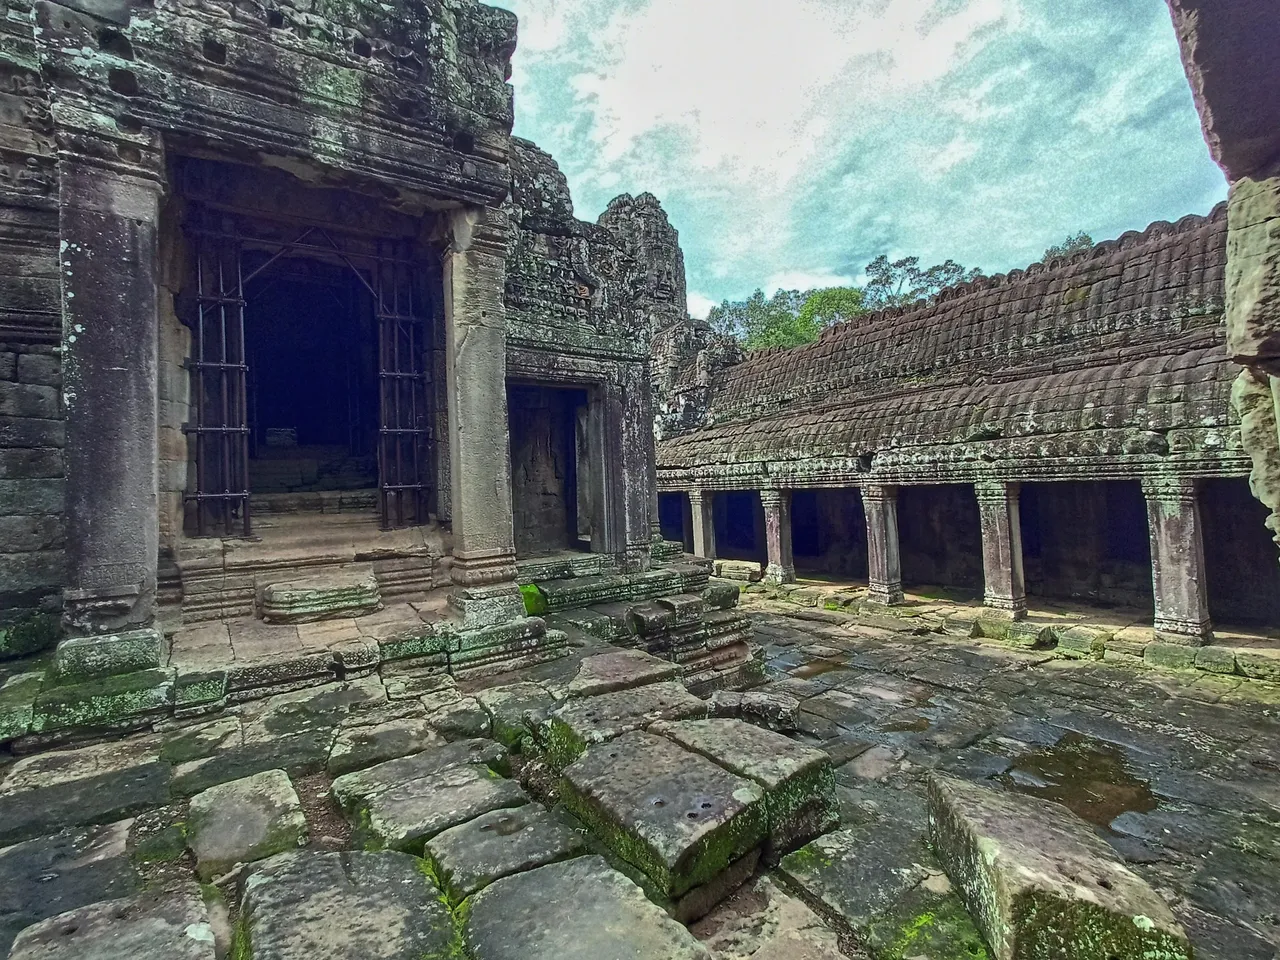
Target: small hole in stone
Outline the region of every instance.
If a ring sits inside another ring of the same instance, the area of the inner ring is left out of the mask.
[[[686,814],[688,819],[696,819],[699,817],[699,813],[695,811],[691,811]]]
[[[204,57],[211,62],[222,65],[226,63],[227,53],[226,46],[220,42],[210,38],[206,38],[203,42],[202,52]]]
[[[139,163],[141,160],[141,153],[138,148],[128,144],[122,144],[117,146],[117,154],[120,159],[128,163]]]
[[[99,34],[99,47],[102,51],[126,60],[134,60],[134,53],[131,43],[124,35],[117,31],[104,28]]]
[[[652,806],[661,808],[665,806],[665,801],[661,799],[655,799]]]
[[[409,100],[400,100],[396,106],[396,110],[399,116],[406,119],[411,118],[415,115],[416,111],[415,104]]]
[[[282,12],[277,10],[270,10],[267,14],[267,23],[270,28],[282,28],[284,25],[284,17]]]
[[[1105,878],[1098,878],[1098,885],[1102,888],[1106,890],[1113,890],[1113,885],[1109,880]]]
[[[108,84],[111,90],[125,96],[134,96],[138,94],[139,88],[136,76],[132,71],[114,68],[108,72]]]
[[[140,133],[142,129],[141,121],[137,118],[127,114],[124,114],[116,118],[116,125],[119,130],[126,133],[135,134]]]
[[[704,802],[700,804],[702,809],[709,809],[712,807],[712,803],[708,802]]]
[[[63,927],[60,932],[64,936],[70,936],[77,932],[78,928],[77,924],[70,924]]]
[[[453,143],[456,150],[463,153],[470,153],[474,151],[475,145],[475,141],[474,137],[471,133],[464,131],[460,131],[454,135]]]
[[[353,51],[358,56],[368,58],[372,53],[372,48],[368,41],[362,38],[357,38],[353,43]]]

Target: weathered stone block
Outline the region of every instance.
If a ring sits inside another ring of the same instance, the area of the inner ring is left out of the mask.
[[[1231,648],[1210,645],[1195,650],[1195,665],[1197,669],[1207,672],[1219,674],[1233,674],[1237,672],[1236,651]]]
[[[484,740],[456,742],[431,748],[406,757],[389,760],[363,770],[342,775],[335,779],[331,789],[334,799],[345,812],[352,814],[369,798],[403,783],[430,776],[454,766],[465,764],[492,766],[501,762],[506,753],[498,744]]]
[[[1235,652],[1235,659],[1240,672],[1246,676],[1256,679],[1280,682],[1280,650],[1264,648],[1238,648]]]
[[[710,608],[720,610],[728,610],[737,606],[740,598],[740,589],[738,583],[723,581],[711,581],[703,593],[703,598]]]
[[[115,727],[123,726],[172,710],[175,672],[171,669],[155,669],[87,681],[82,683],[46,688],[35,702],[31,729],[32,733],[51,733],[78,728]]]
[[[1143,654],[1144,660],[1152,666],[1166,669],[1185,670],[1195,669],[1197,654],[1197,648],[1183,645],[1154,642],[1145,647]]]
[[[26,417],[38,419],[56,419],[60,414],[60,398],[58,389],[50,386],[0,380],[0,416],[19,417]]]
[[[708,883],[762,843],[768,831],[768,814],[764,791],[755,783],[734,775],[701,756],[684,749],[665,738],[637,731],[589,748],[581,758],[565,769],[560,794],[567,808],[603,840],[618,855],[643,871],[661,895],[674,899]]]
[[[427,842],[424,855],[433,865],[435,875],[452,901],[459,902],[500,878],[580,855],[587,849],[583,834],[556,819],[538,804],[531,803],[520,807],[496,810],[444,831]]]
[[[9,678],[0,687],[0,744],[24,735],[28,732],[34,713],[34,702],[43,687],[43,675],[38,673],[26,673]]]
[[[658,720],[676,720],[706,717],[710,706],[688,692],[680,683],[667,681],[637,688],[571,700],[552,713],[546,737],[548,761],[557,768],[562,768],[577,759],[588,746],[606,742],[631,731],[639,730]]]
[[[384,762],[418,753],[440,744],[437,736],[424,718],[415,715],[375,724],[347,727],[339,730],[328,758],[327,769],[330,775],[336,777]]]
[[[930,838],[941,862],[969,908],[997,960],[1049,957],[1067,960],[1109,960],[1120,957],[1154,957],[1190,960],[1193,950],[1171,910],[1145,882],[1121,863],[1109,845],[1063,807],[1038,799],[1006,793],[964,781],[934,777],[929,786]]]
[[[282,583],[267,584],[260,588],[258,602],[263,619],[269,623],[303,623],[342,617],[358,617],[381,609],[382,601],[377,580],[371,570],[332,574]]]
[[[709,759],[733,774],[753,781],[764,790],[768,819],[768,856],[776,858],[839,824],[839,804],[836,796],[834,770],[830,757],[823,751],[802,745],[781,734],[733,718],[655,723],[649,731],[666,737],[683,747]]]
[[[363,960],[419,960],[449,957],[456,946],[453,919],[415,857],[393,852],[302,852],[283,853],[255,866],[241,885],[241,923],[233,956],[265,960],[308,960],[340,955]]]
[[[21,382],[31,384],[43,384],[56,387],[61,384],[60,360],[57,356],[43,354],[27,353],[20,355],[17,359],[17,379]]]
[[[519,683],[480,691],[476,698],[491,720],[492,736],[509,748],[519,747],[526,738],[532,737],[545,721],[548,713],[556,701],[544,686],[534,683]]]
[[[165,654],[164,636],[156,629],[146,628],[115,634],[70,638],[59,643],[52,666],[51,678],[60,684],[70,684],[117,675],[161,668]]]
[[[197,671],[178,672],[175,679],[174,692],[174,702],[175,716],[185,716],[198,715],[200,711],[214,709],[225,704],[228,682],[227,670]]]
[[[757,582],[763,578],[763,571],[759,563],[734,560],[715,560],[715,576],[722,579],[743,582]]]
[[[10,953],[11,960],[115,960],[125,951],[132,960],[215,960],[215,939],[205,904],[198,891],[190,888],[177,895],[159,899],[148,897],[104,901],[87,905],[38,923],[19,934]]]
[[[1054,629],[1048,625],[1035,623],[1027,620],[1017,621],[983,615],[978,622],[981,637],[1002,643],[1027,649],[1050,649],[1056,645],[1057,639]]]
[[[213,787],[191,798],[188,823],[188,843],[195,857],[198,877],[206,882],[224,875],[238,864],[259,860],[299,847],[307,841],[308,830],[299,799],[286,773],[281,770],[273,770]]]
[[[601,960],[606,957],[625,957],[629,960],[708,960],[707,952],[691,933],[645,897],[642,889],[598,857],[582,857],[496,880],[472,899],[464,931],[465,947],[474,960]]]
[[[663,660],[639,650],[617,650],[584,658],[575,677],[568,686],[567,693],[569,698],[593,696],[642,686],[652,683],[678,679],[680,672],[679,665],[667,660]]]
[[[10,625],[0,629],[0,659],[9,659],[28,655],[52,648],[57,644],[62,634],[57,617],[51,614],[36,612],[31,612]]]
[[[1107,644],[1111,637],[1111,633],[1102,629],[1080,625],[1059,631],[1057,648],[1060,653],[1080,659],[1103,659]]]

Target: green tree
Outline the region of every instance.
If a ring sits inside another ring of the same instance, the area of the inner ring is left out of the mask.
[[[811,319],[801,320],[799,315],[808,295],[799,291],[779,291],[767,299],[762,290],[758,289],[744,301],[725,301],[709,312],[708,321],[715,331],[732,336],[739,340],[747,350],[756,350],[776,346],[790,347],[810,342],[816,338],[821,328]]]
[[[805,328],[811,328],[818,332],[835,324],[848,321],[855,317],[868,312],[864,302],[864,293],[861,289],[850,287],[834,287],[812,291],[804,301],[797,316],[797,322]]]
[[[1088,233],[1082,231],[1074,235],[1068,236],[1063,243],[1046,248],[1041,262],[1048,263],[1057,258],[1065,258],[1091,249],[1094,245],[1092,238]]]
[[[950,259],[941,264],[921,268],[919,257],[907,257],[891,263],[886,255],[881,255],[866,267],[867,282],[864,291],[864,303],[872,310],[903,306],[929,299],[947,287],[972,280],[982,274],[978,268],[968,269]]]

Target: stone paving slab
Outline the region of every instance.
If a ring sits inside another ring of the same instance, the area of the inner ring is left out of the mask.
[[[547,735],[547,753],[549,761],[559,769],[576,760],[588,746],[606,742],[631,731],[639,730],[658,720],[676,720],[706,717],[710,709],[708,704],[689,693],[681,683],[668,681],[650,684],[633,690],[625,690],[572,700],[552,712]]]
[[[206,882],[223,876],[238,864],[251,862],[299,847],[308,840],[308,828],[299,799],[287,774],[281,770],[273,770],[212,787],[191,799],[188,820],[188,843],[196,859],[197,876]]]
[[[649,730],[709,759],[730,772],[758,783],[765,790],[769,827],[769,844],[773,854],[778,856],[835,827],[839,821],[839,807],[835,792],[835,779],[831,758],[821,750],[804,746],[781,734],[733,718],[655,723]]]
[[[598,856],[577,858],[497,880],[472,898],[464,933],[466,949],[475,960],[645,960],[710,960],[708,953],[689,932],[646,898],[642,890]]]
[[[301,852],[281,854],[255,866],[243,883],[240,900],[241,918],[237,958],[251,956],[253,960],[328,960],[333,957],[366,960],[420,960],[458,956],[453,918],[415,858],[397,852]]]
[[[493,737],[506,746],[513,748],[520,746],[522,742],[533,737],[540,728],[556,701],[552,694],[539,683],[523,682],[488,689],[479,692],[476,698],[491,720],[491,729]]]
[[[52,836],[29,840],[0,850],[0,956],[6,956],[13,938],[24,928],[54,915],[98,901],[124,898],[141,890],[142,879],[134,868],[126,848],[132,821],[126,820],[105,826],[64,830]]]
[[[586,840],[582,833],[557,819],[538,804],[531,803],[520,807],[496,810],[440,833],[426,843],[424,856],[432,863],[436,876],[451,900],[459,902],[497,879],[583,854],[586,849]]]
[[[423,716],[410,715],[373,724],[344,727],[339,730],[330,750],[327,762],[327,772],[335,777],[383,762],[421,752],[440,743],[440,739]]]
[[[205,904],[196,890],[190,889],[180,896],[109,900],[84,906],[38,923],[19,934],[9,955],[11,960],[207,960],[215,960],[215,939]]]
[[[637,687],[652,683],[679,679],[680,666],[668,660],[663,660],[639,650],[617,650],[584,658],[577,673],[568,685],[567,694],[569,698],[594,696]]]
[[[333,783],[331,793],[341,809],[351,814],[372,796],[407,782],[430,776],[451,767],[463,764],[477,764],[487,766],[499,763],[506,754],[501,747],[492,741],[476,739],[458,741],[428,749],[406,757],[390,760],[365,769],[340,776]]]
[[[763,790],[753,782],[734,775],[701,756],[684,749],[665,738],[642,732],[633,732],[588,749],[584,756],[566,769],[561,781],[561,801],[617,854],[644,872],[662,896],[674,899],[714,879],[764,841],[768,824]]]
[[[354,823],[365,840],[392,849],[418,853],[426,841],[443,831],[495,810],[522,806],[530,800],[518,783],[505,779],[487,767],[475,764],[460,764],[424,777],[403,782],[368,797],[359,808]]]
[[[1071,960],[1109,960],[1113,957],[1191,958],[1193,950],[1172,911],[1147,883],[1121,863],[1112,848],[1063,807],[1033,797],[1019,796],[952,778],[933,777],[929,785],[930,838],[944,867],[958,888],[998,960],[1055,955],[1063,942],[1071,944]]]

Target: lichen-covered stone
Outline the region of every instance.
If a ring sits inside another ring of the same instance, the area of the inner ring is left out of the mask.
[[[71,684],[116,675],[156,669],[162,667],[165,653],[164,638],[159,630],[148,628],[139,630],[102,636],[76,637],[62,641],[56,651],[51,671],[51,678],[61,684]]]
[[[270,623],[305,623],[341,617],[358,617],[381,609],[382,601],[378,582],[371,570],[337,573],[281,583],[266,584],[259,591],[259,608],[263,619]]]
[[[602,960],[607,957],[625,957],[629,960],[708,960],[707,952],[688,931],[646,898],[640,887],[609,866],[602,857],[582,857],[497,880],[471,899],[464,932],[466,950],[477,960]]]
[[[97,902],[40,922],[19,934],[9,955],[12,960],[114,960],[123,956],[137,960],[215,960],[215,939],[207,909],[198,891],[188,888],[173,896],[150,896]]]
[[[26,673],[9,678],[0,685],[0,744],[28,733],[34,713],[34,702],[43,687],[43,675],[38,673]]]
[[[929,830],[934,849],[998,960],[1108,960],[1131,957],[1147,960],[1190,960],[1192,953],[1187,937],[1166,903],[1119,859],[1107,843],[1063,807],[1031,797],[1013,795],[964,781],[934,776],[929,783]]]
[[[538,804],[531,803],[520,807],[498,809],[440,833],[426,843],[424,855],[433,865],[435,875],[442,883],[451,900],[460,902],[499,878],[570,858],[586,851],[586,841],[582,833],[555,818]]]
[[[336,777],[331,789],[332,797],[346,813],[354,814],[360,805],[374,795],[406,782],[430,776],[448,768],[463,764],[490,766],[500,763],[505,753],[499,745],[489,740],[459,741],[434,747],[405,757],[389,760],[362,770]]]
[[[545,687],[536,683],[518,683],[486,689],[479,692],[476,698],[490,718],[492,736],[510,749],[519,747],[524,740],[533,736],[544,722],[550,709],[555,705],[555,699]]]
[[[299,799],[286,772],[273,770],[213,787],[191,798],[187,833],[189,845],[195,856],[197,873],[203,881],[208,881],[226,874],[237,864],[263,859],[299,847],[307,841],[308,830]]]
[[[156,669],[92,680],[72,685],[51,687],[47,686],[35,701],[31,729],[35,733],[50,733],[79,728],[118,727],[136,723],[148,717],[164,713],[172,708],[175,671],[171,669]]]
[[[665,738],[637,731],[589,748],[583,757],[565,769],[561,784],[561,797],[566,806],[618,855],[644,872],[662,896],[676,898],[713,880],[764,841],[768,830],[768,815],[764,791],[754,782],[734,775],[701,756],[684,749]]]
[[[589,745],[605,742],[630,731],[642,729],[654,721],[687,719],[706,716],[709,711],[708,705],[689,693],[681,684],[669,681],[651,684],[632,690],[625,690],[571,700],[553,712],[546,733],[546,750],[549,761],[559,769],[576,760]]]
[[[345,726],[339,730],[329,754],[327,768],[330,775],[336,777],[386,761],[418,753],[435,745],[438,739],[432,728],[422,716],[411,715],[374,724]]]
[[[301,851],[281,854],[253,866],[240,886],[240,916],[234,957],[256,960],[316,960],[333,956],[378,960],[445,960],[458,956],[453,918],[414,857],[394,852],[323,852]]]
[[[649,729],[707,758],[734,774],[752,780],[764,790],[768,817],[770,856],[778,856],[839,825],[839,805],[836,795],[834,770],[829,756],[821,750],[804,746],[778,733],[733,718],[654,723]]]

